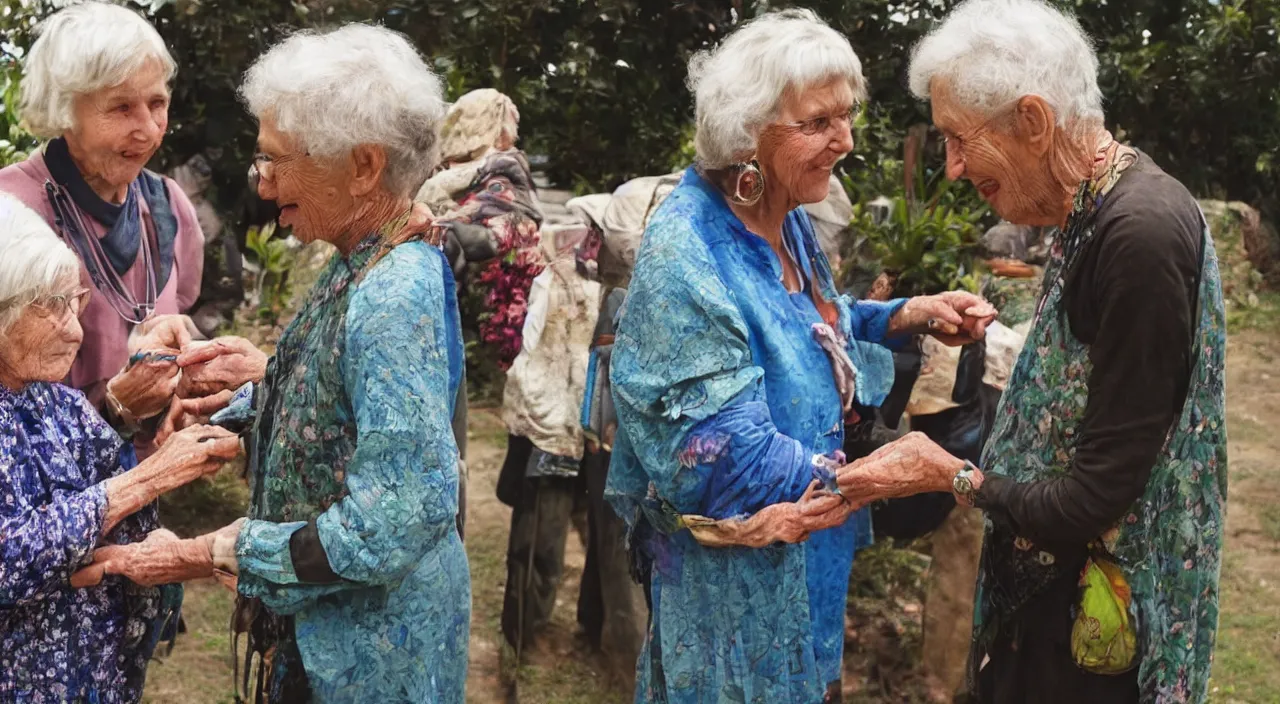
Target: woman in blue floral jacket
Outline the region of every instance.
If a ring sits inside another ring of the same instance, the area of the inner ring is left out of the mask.
[[[610,377],[619,421],[606,494],[628,525],[653,608],[649,632],[638,664],[636,702],[819,702],[840,700],[845,599],[855,550],[870,542],[869,512],[817,487],[834,488],[833,471],[843,465],[844,426],[854,403],[879,406],[893,380],[891,353],[880,343],[930,331],[964,340],[980,335],[995,311],[975,295],[956,292],[881,303],[837,295],[829,263],[801,204],[825,201],[832,168],[852,150],[852,114],[865,93],[861,64],[847,40],[807,11],[786,11],[757,18],[690,62],[690,82],[696,96],[698,160],[659,208],[646,229],[615,338]]]
[[[180,588],[158,589],[111,578],[83,590],[70,577],[90,559],[96,546],[178,542],[172,534],[159,528],[154,500],[158,495],[218,470],[224,461],[239,454],[239,439],[225,430],[196,425],[174,436],[163,450],[138,465],[131,444],[124,442],[97,413],[83,394],[58,382],[66,378],[84,337],[78,319],[89,294],[80,284],[80,262],[37,214],[6,195],[0,198],[0,701],[43,702],[94,701],[106,704],[139,700],[148,658],[180,602]]]

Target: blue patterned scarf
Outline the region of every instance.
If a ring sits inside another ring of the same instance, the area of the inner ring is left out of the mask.
[[[137,260],[144,230],[139,198],[147,203],[156,236],[154,262],[157,295],[164,288],[172,272],[178,221],[172,209],[165,183],[161,177],[144,170],[129,187],[125,202],[118,205],[103,200],[89,185],[72,159],[65,139],[59,138],[49,142],[45,152],[45,160],[54,182],[64,190],[76,207],[108,228],[107,233],[97,241],[116,276],[123,276]],[[90,232],[82,232],[72,219],[60,223],[63,235],[75,249],[88,269],[95,286],[102,290],[99,280],[107,280],[106,272],[101,271],[91,251]],[[52,205],[56,213],[60,209],[56,202]]]

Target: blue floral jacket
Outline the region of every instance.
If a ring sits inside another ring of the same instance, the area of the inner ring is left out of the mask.
[[[81,393],[59,384],[35,383],[16,393],[0,386],[0,702],[134,702],[140,699],[160,601],[160,589],[141,587],[111,575],[100,586],[73,590],[68,582],[72,573],[89,562],[96,545],[137,543],[159,525],[155,503],[121,521],[105,538],[101,536],[107,504],[104,481],[135,465],[134,452],[95,411]]]

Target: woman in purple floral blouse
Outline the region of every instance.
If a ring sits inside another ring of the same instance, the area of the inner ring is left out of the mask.
[[[146,662],[177,600],[160,588],[141,587],[120,577],[109,577],[95,587],[74,587],[70,575],[90,561],[95,547],[143,542],[154,545],[177,538],[159,527],[155,499],[163,493],[211,473],[239,453],[239,439],[225,430],[198,425],[177,434],[156,454],[138,464],[131,445],[123,442],[80,392],[63,385],[84,337],[79,319],[90,293],[80,285],[78,258],[55,235],[41,217],[11,197],[0,195],[0,702],[135,702],[141,697]]]

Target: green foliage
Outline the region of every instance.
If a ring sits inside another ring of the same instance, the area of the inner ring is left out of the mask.
[[[0,125],[0,167],[6,166],[25,160],[30,152],[38,146],[37,140],[22,128],[16,115],[16,108],[20,83],[20,68],[16,62],[6,55],[0,68],[0,87],[2,94],[0,110],[4,113]]]
[[[1248,202],[1262,208],[1273,220],[1280,215],[1280,1],[1261,0],[1049,0],[1054,4],[1075,14],[1096,45],[1108,125],[1121,137],[1143,150],[1197,194]],[[911,48],[958,0],[800,0],[768,3],[773,8],[792,5],[810,7],[847,35],[862,60],[871,90],[871,103],[899,138],[906,126],[929,119],[927,108],[906,91],[906,70]],[[890,138],[876,145],[861,144],[846,165],[846,170],[875,169],[879,159],[900,153],[900,142]]]
[[[278,38],[289,25],[299,26],[308,13],[301,3],[234,0],[116,0],[121,4],[142,13],[153,23],[165,41],[179,66],[174,82],[168,136],[151,167],[162,171],[203,152],[213,168],[213,188],[209,198],[222,213],[233,215],[230,219],[243,227],[240,216],[251,196],[244,177],[256,137],[256,127],[238,102],[236,90],[251,61]],[[66,3],[59,0],[0,0],[0,34],[4,35],[5,87],[9,88],[21,78],[18,63],[33,41],[36,22]],[[13,104],[6,89],[5,114],[11,116]],[[30,148],[31,141],[15,148],[16,153]],[[0,145],[0,157],[7,157]],[[11,136],[14,120],[9,120]]]
[[[864,244],[864,257],[849,257],[854,266],[866,267],[871,263],[896,278],[895,296],[906,296],[930,294],[957,289],[978,290],[979,282],[974,266],[976,248],[983,231],[982,223],[989,213],[988,207],[965,185],[947,180],[940,169],[928,170],[921,166],[916,169],[914,192],[919,197],[910,197],[901,187],[889,201],[887,216],[879,220],[865,202],[856,202],[851,226],[856,244]],[[852,176],[845,176],[847,188],[856,194],[858,188]]]
[[[918,702],[928,700],[920,667],[920,656],[923,639],[922,615],[925,592],[925,573],[930,561],[926,542],[922,540],[905,546],[888,539],[881,539],[871,546],[859,552],[851,573],[846,622],[846,686],[857,681],[858,695],[855,701],[880,702]]]
[[[1127,140],[1142,149],[1199,195],[1247,201],[1262,208],[1273,218],[1280,213],[1280,5],[1276,0],[1136,0],[1109,4],[1103,0],[1076,0],[1061,3],[1076,10],[1084,28],[1098,40],[1101,88],[1107,100],[1108,121]]]
[[[296,258],[294,250],[282,237],[275,237],[277,227],[274,221],[262,226],[250,226],[247,232],[245,250],[256,263],[259,269],[255,288],[260,317],[264,320],[276,320],[290,303],[289,273]]]
[[[529,152],[547,156],[546,172],[553,182],[580,192],[610,189],[635,176],[662,173],[689,161],[680,151],[692,117],[692,103],[684,86],[687,58],[695,50],[720,37],[731,24],[730,3],[701,0],[674,3],[627,0],[454,0],[447,2],[398,2],[384,13],[387,25],[405,32],[434,57],[454,95],[473,88],[492,87],[511,95],[521,110],[522,146]]]
[[[26,159],[29,153],[38,146],[38,141],[21,126],[17,111],[21,79],[21,67],[22,49],[11,44],[7,39],[14,29],[21,30],[34,24],[34,17],[22,15],[19,0],[4,0],[0,5],[0,26],[6,30],[0,40],[0,111],[4,112],[0,123],[0,168]]]
[[[809,6],[849,37],[861,57],[870,87],[869,108],[859,126],[857,146],[842,168],[854,177],[859,200],[893,192],[871,187],[891,181],[905,126],[928,122],[928,108],[904,89],[910,48],[957,0],[690,0],[672,3],[631,0],[317,0],[127,0],[153,20],[179,62],[169,136],[157,165],[167,167],[202,151],[215,166],[215,202],[224,213],[240,214],[248,197],[243,178],[256,130],[235,97],[242,73],[259,53],[291,28],[330,25],[353,20],[381,22],[410,36],[435,62],[454,97],[474,88],[495,87],[511,95],[521,109],[523,147],[548,158],[546,170],[552,182],[580,190],[606,190],[634,176],[661,173],[689,162],[692,100],[685,85],[689,55],[723,37],[738,22],[784,6]],[[1276,215],[1280,184],[1280,2],[1272,0],[1054,0],[1074,12],[1097,43],[1109,124],[1198,193],[1248,201]],[[30,43],[32,22],[50,12],[54,0],[0,0],[0,28],[7,40],[6,57],[19,56]]]
[[[245,71],[254,60],[290,28],[302,26],[310,14],[302,3],[274,0],[267,2],[239,0],[147,0],[145,13],[163,37],[180,68],[174,80],[169,133],[154,168],[166,169],[182,163],[195,154],[204,154],[213,168],[211,193],[206,194],[237,231],[244,232],[253,195],[246,183],[246,172],[255,148],[257,128],[239,101],[237,91]]]
[[[866,105],[858,114],[853,124],[854,150],[842,164],[842,179],[853,203],[866,203],[883,195],[902,192],[904,183],[904,166],[901,156],[904,144],[904,130],[894,122],[881,105]]]

